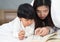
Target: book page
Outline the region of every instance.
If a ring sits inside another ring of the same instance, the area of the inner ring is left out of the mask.
[[[33,35],[27,38],[26,40],[34,41],[35,42],[35,41],[40,42],[46,42],[50,37],[55,35],[55,33],[51,34],[49,34],[43,37],[41,36]]]

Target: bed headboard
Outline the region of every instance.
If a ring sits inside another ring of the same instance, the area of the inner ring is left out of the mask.
[[[4,23],[6,23],[13,20],[17,15],[17,10],[0,10],[0,25]]]

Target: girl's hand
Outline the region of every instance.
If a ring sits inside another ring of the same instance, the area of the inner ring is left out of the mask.
[[[18,33],[18,38],[21,40],[23,40],[25,36],[25,32],[26,31],[22,30]]]

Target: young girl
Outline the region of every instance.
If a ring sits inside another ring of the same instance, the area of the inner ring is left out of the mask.
[[[33,8],[30,4],[25,3],[23,4],[22,4],[18,7],[17,16],[14,20],[8,23],[4,24],[0,26],[0,33],[2,33],[5,35],[14,37],[15,38],[22,40],[28,37],[29,36],[31,36],[34,32],[35,25],[34,24],[35,12]],[[1,35],[2,35],[3,34],[1,34]]]

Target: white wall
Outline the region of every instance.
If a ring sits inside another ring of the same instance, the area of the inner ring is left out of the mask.
[[[31,3],[32,0],[0,0],[0,9],[17,9],[20,4],[25,3]]]

